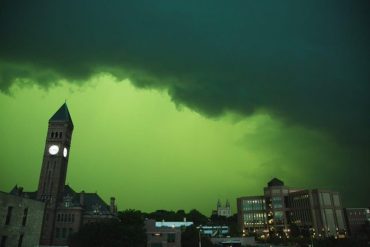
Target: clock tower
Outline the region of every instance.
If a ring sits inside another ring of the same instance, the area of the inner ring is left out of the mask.
[[[64,103],[55,114],[51,117],[49,121],[44,152],[42,165],[37,194],[37,199],[45,202],[46,204],[41,240],[41,244],[51,244],[53,240],[53,232],[57,206],[63,201],[63,192],[65,184],[72,134],[74,126],[66,103]]]

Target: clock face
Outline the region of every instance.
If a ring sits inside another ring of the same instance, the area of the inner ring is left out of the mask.
[[[66,157],[67,157],[68,153],[68,151],[66,147],[63,149],[63,156]]]
[[[56,145],[51,145],[49,148],[49,153],[52,155],[56,155],[59,151],[59,147]]]

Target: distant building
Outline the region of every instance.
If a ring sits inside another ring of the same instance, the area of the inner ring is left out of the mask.
[[[269,228],[269,232],[282,232],[288,230],[288,218],[287,220],[288,207],[286,204],[286,199],[290,192],[290,188],[289,188],[284,185],[284,182],[274,177],[269,183],[268,181],[268,186],[264,188],[264,196],[266,204],[267,221]]]
[[[40,240],[44,211],[45,204],[42,202],[18,196],[19,195],[11,195],[0,191],[0,247],[7,246],[11,247],[22,246],[37,246]]]
[[[227,226],[213,226],[215,225],[210,226],[206,225],[207,226],[200,226],[200,230],[202,235],[210,237],[224,237],[229,236],[229,227]]]
[[[262,237],[267,237],[273,234],[277,236],[289,236],[292,224],[296,225],[301,232],[305,231],[312,235],[321,236],[335,236],[342,237],[345,233],[345,225],[340,196],[338,192],[333,191],[316,189],[312,190],[296,189],[285,186],[282,180],[273,178],[264,189],[264,195],[241,197],[237,199],[238,213],[238,225],[245,235],[254,235]]]
[[[370,212],[369,208],[345,208],[344,211],[346,221],[348,229],[350,235],[354,237],[362,237],[369,234],[368,231],[369,226],[370,222]]]
[[[155,226],[159,228],[164,227],[178,228],[183,229],[194,224],[194,223],[190,221],[186,221],[186,219],[183,220],[185,221],[157,221],[155,222]]]
[[[318,237],[323,236],[333,236],[344,237],[346,229],[340,196],[338,192],[326,190],[313,189],[315,190],[303,190],[291,193],[288,198],[288,205],[290,209],[290,213],[288,217],[290,217],[290,223],[295,223],[301,230],[307,229],[312,232],[309,233]]]
[[[227,237],[223,238],[211,238],[211,242],[215,245],[217,246],[230,247],[249,246],[256,246],[255,238],[253,237]]]
[[[267,219],[266,204],[264,196],[249,196],[237,198],[238,217],[238,221],[240,229],[245,232],[247,231],[250,235],[262,235],[268,231]]]
[[[55,114],[51,117],[49,121],[39,182],[38,190],[34,192],[25,192],[19,193],[19,188],[15,185],[10,194],[38,200],[45,203],[45,208],[40,241],[40,245],[52,246],[63,246],[68,244],[68,239],[71,234],[78,231],[83,224],[115,217],[117,210],[115,203],[115,199],[112,197],[109,205],[104,202],[97,193],[75,192],[69,185],[65,185],[72,135],[74,127],[67,105],[63,104]]]
[[[192,222],[157,222],[154,220],[149,219],[145,221],[145,226],[147,234],[147,247],[181,247],[181,231],[182,227],[186,227],[187,226],[192,225]]]
[[[232,216],[230,203],[229,202],[227,199],[224,207],[223,207],[219,199],[217,203],[217,208],[216,212],[218,216],[232,217],[230,216]]]

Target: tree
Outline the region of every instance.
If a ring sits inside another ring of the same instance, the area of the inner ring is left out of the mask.
[[[115,247],[122,246],[123,242],[122,235],[123,230],[121,224],[118,220],[106,220],[108,221],[103,221],[85,224],[80,230],[79,232],[73,235],[70,240],[70,246],[73,247]]]
[[[144,247],[146,244],[146,232],[145,232],[143,216],[140,211],[132,210],[126,210],[118,213],[118,218],[86,224],[75,234],[70,238],[70,247],[116,247],[120,246],[131,247]]]
[[[181,240],[181,246],[184,247],[195,247],[199,246],[199,229],[196,228],[196,226],[192,225],[188,227],[187,227],[183,233],[182,231]],[[201,243],[202,247],[212,247],[214,246],[208,237],[205,236],[201,236]]]
[[[123,232],[124,244],[124,246],[136,247],[137,246],[145,246],[146,244],[146,231],[144,221],[144,216],[140,211],[136,210],[129,209],[118,213],[118,217],[120,220],[121,224],[121,228]]]
[[[209,221],[208,218],[195,209],[192,209],[187,215],[188,220],[194,222],[195,225],[204,225],[208,224]]]

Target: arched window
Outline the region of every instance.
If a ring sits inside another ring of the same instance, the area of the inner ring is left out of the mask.
[[[51,138],[54,138],[54,132],[51,132]]]
[[[58,132],[55,132],[55,138],[58,138]]]
[[[62,138],[62,132],[59,132],[59,138]]]

